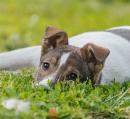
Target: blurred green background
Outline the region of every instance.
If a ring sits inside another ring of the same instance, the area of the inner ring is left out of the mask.
[[[0,51],[5,51],[15,49],[21,47],[25,47],[40,44],[43,36],[45,27],[49,25],[53,25],[68,32],[69,36],[72,36],[82,32],[88,31],[101,30],[115,26],[124,25],[130,25],[130,0],[0,0]]]

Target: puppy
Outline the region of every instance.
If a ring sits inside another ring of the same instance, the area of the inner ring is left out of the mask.
[[[118,27],[106,30],[107,31],[91,32],[87,32],[73,37],[68,40],[68,36],[67,33],[54,27],[50,26],[45,29],[44,39],[42,41],[42,46],[36,46],[17,50],[5,53],[0,53],[0,70],[13,70],[20,69],[26,67],[36,67],[37,69],[35,80],[35,85],[39,85],[48,86],[48,81],[51,81],[51,85],[55,85],[57,82],[65,80],[71,80],[75,81],[78,77],[82,83],[83,82],[90,79],[94,85],[105,84],[110,84],[110,82],[114,80],[121,83],[130,79],[130,53],[129,55],[130,50],[130,27]]]

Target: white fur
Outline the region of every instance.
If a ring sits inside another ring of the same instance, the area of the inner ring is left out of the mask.
[[[103,71],[103,77],[101,83],[102,84],[106,84],[115,78],[118,82],[122,82],[127,80],[130,75],[130,42],[129,42],[125,39],[124,38],[119,36],[112,33],[106,32],[102,32],[102,31],[100,32],[89,32],[83,33],[79,35],[73,37],[69,39],[69,44],[75,46],[80,47],[80,48],[89,42],[108,48],[110,50],[110,54],[107,59]],[[39,62],[41,47],[37,46],[35,47],[27,48],[16,51],[13,51],[8,53],[0,54],[0,69],[17,69],[23,67],[29,66],[33,66],[37,67],[39,63]],[[123,27],[116,27],[112,29],[130,29],[130,26],[127,26]],[[52,77],[54,77],[54,75],[50,75],[50,79]],[[61,58],[63,60],[60,60],[64,62],[65,61]],[[49,78],[48,76],[47,79]]]
[[[56,71],[53,73],[45,77],[38,83],[35,85],[42,85],[46,87],[48,87],[48,82],[50,81],[54,81],[56,77],[56,76],[60,69],[62,65],[64,65],[68,59],[70,55],[70,52],[66,53],[65,53],[61,56],[59,65]]]
[[[64,64],[65,64],[68,59],[70,55],[70,52],[66,52],[68,53],[64,53],[61,57],[60,62],[58,69],[58,71],[60,67]]]
[[[130,30],[130,26],[116,26],[118,27],[114,27],[107,30],[111,30],[122,29],[126,29]]]
[[[40,61],[41,47],[39,46],[34,46],[36,47],[32,47],[20,49],[9,52],[3,53],[0,54],[0,69],[14,70],[26,67],[36,67],[38,66]]]
[[[50,82],[48,81],[53,81],[55,79],[56,73],[53,73],[45,77],[39,82],[34,85],[39,86],[45,86],[47,89],[49,87],[48,83]]]

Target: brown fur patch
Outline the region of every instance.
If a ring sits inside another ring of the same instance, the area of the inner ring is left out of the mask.
[[[93,44],[91,43],[89,43],[82,48],[81,49],[81,53],[83,57],[86,61],[87,63],[88,61],[88,65],[91,72],[91,77],[94,84],[99,84],[100,82],[101,76],[101,72],[104,66],[105,61],[107,57],[108,56],[110,51],[106,48],[101,47]]]
[[[58,68],[58,72],[56,72],[56,80],[55,80],[57,83],[57,80],[61,81],[65,79],[66,79],[69,74],[74,73],[78,75],[79,75],[79,76],[81,80],[81,82],[82,82],[88,79],[89,73],[88,67],[86,63],[81,56],[80,49],[75,47],[69,46],[65,46],[64,48],[64,46],[61,48],[59,48],[52,50],[46,54],[41,57],[41,61],[40,66],[37,72],[37,75],[36,80],[39,81],[40,81],[45,77],[55,72],[57,69]],[[64,63],[61,67],[57,67],[59,66],[60,62],[60,59],[62,55],[63,54],[68,52],[72,52],[71,53],[65,64]],[[42,67],[43,62],[48,62],[50,64],[50,68],[46,71],[43,70]]]
[[[50,50],[48,49],[52,49],[66,45],[68,45],[68,37],[67,33],[54,27],[49,26],[49,27],[46,28],[44,37],[42,45],[43,45],[42,49],[42,53],[44,53],[44,54]]]

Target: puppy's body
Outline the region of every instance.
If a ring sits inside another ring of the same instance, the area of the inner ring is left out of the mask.
[[[0,70],[16,70],[24,68],[34,67],[38,67],[40,59],[41,51],[41,46],[33,46],[35,47],[21,48],[23,49],[14,50],[9,52],[1,53],[0,56]]]
[[[73,44],[78,47],[82,47],[84,44],[90,42],[98,45],[101,46],[108,48],[110,51],[110,53],[107,59],[104,67],[102,71],[102,77],[101,84],[108,84],[109,81],[114,79],[119,82],[123,82],[124,80],[128,80],[130,77],[130,42],[124,38],[118,35],[114,34],[110,32],[87,32],[89,33],[84,33],[80,35],[74,37],[70,39],[70,44]]]
[[[106,60],[104,67],[102,71],[101,84],[106,84],[110,83],[110,81],[115,79],[115,80],[119,82],[123,82],[129,79],[130,77],[130,42],[127,40],[130,40],[130,38],[128,34],[130,34],[130,27],[120,27],[118,28],[110,29],[106,31],[94,32],[89,32],[83,33],[79,35],[73,37],[69,39],[69,45],[75,46],[81,48],[86,44],[89,43],[93,43],[100,46],[108,48],[110,51],[109,57]],[[5,53],[1,53],[0,56],[0,69],[13,70],[20,69],[26,67],[38,67],[40,60],[41,51],[41,47],[39,46],[33,46],[35,47],[31,47],[17,50]]]

